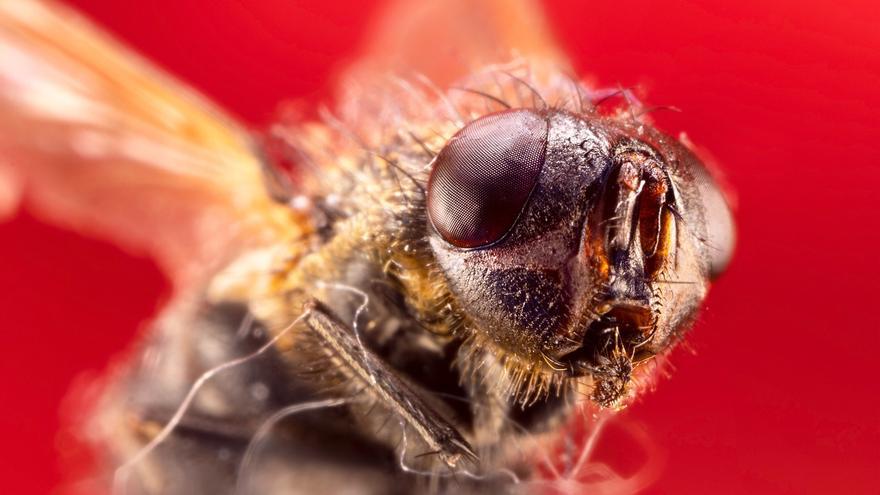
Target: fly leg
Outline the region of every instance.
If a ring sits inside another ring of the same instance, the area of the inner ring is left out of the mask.
[[[360,381],[367,391],[416,431],[431,450],[452,469],[463,459],[473,461],[477,459],[469,444],[454,426],[416,392],[414,386],[400,376],[380,358],[360,344],[351,329],[332,314],[328,308],[314,298],[305,304],[304,322],[321,342],[326,352],[339,363],[352,379]]]

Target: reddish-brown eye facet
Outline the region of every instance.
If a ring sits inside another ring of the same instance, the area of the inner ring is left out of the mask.
[[[532,110],[510,110],[489,115],[472,122],[459,131],[438,154],[430,176],[427,194],[427,207],[430,220],[437,231],[447,242],[462,248],[480,247],[500,240],[513,226],[537,182],[544,162],[548,128],[545,118]]]

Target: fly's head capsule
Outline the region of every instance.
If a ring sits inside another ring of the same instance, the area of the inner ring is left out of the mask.
[[[679,142],[651,129],[637,129],[610,119],[551,110],[514,109],[481,117],[462,128],[435,157],[427,191],[430,244],[458,303],[476,333],[521,362],[564,376],[602,375],[621,355],[632,365],[664,351],[689,326],[706,293],[709,282],[724,269],[733,249],[733,222],[720,191],[700,161]],[[613,403],[620,394],[609,392],[604,402]]]

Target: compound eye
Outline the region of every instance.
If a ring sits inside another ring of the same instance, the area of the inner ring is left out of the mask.
[[[702,166],[697,166],[694,171],[694,175],[699,198],[702,203],[706,225],[706,243],[708,247],[709,263],[709,275],[712,280],[716,279],[725,271],[733,256],[736,242],[736,231],[732,212],[721,189],[708,170]]]
[[[436,230],[448,243],[461,248],[472,248],[484,246],[499,241],[513,227],[537,182],[544,162],[547,139],[548,125],[544,117],[533,111],[520,109],[506,111],[488,115],[472,122],[459,131],[437,155],[428,183],[427,200],[428,217]]]

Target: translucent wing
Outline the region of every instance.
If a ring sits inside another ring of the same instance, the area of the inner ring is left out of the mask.
[[[568,71],[569,64],[551,33],[550,27],[539,5],[529,0],[430,0],[415,2],[404,0],[393,0],[378,17],[367,37],[370,41],[365,47],[362,63],[354,65],[356,75],[359,68],[380,72],[391,71],[408,77],[413,72],[424,75],[441,88],[491,64],[499,64],[520,57],[554,66],[556,70]]]
[[[282,210],[265,194],[259,162],[251,150],[247,133],[224,113],[125,48],[66,7],[41,1],[0,0],[0,214],[12,212],[21,200],[46,219],[154,256],[179,284],[220,261],[234,245],[276,239],[292,230]]]

